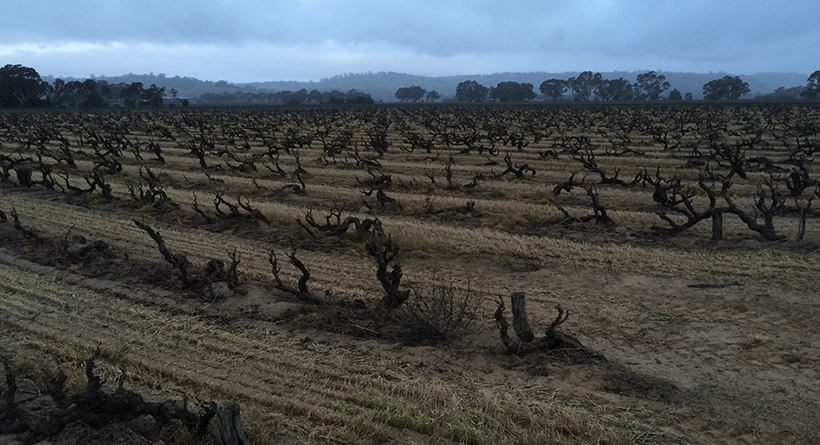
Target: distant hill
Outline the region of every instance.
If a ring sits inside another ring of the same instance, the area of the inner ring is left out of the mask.
[[[215,93],[245,91],[252,91],[248,87],[228,82],[223,80],[219,81],[212,81],[202,80],[190,77],[168,77],[164,74],[136,74],[130,73],[125,75],[115,76],[96,76],[91,78],[97,81],[106,81],[112,84],[141,82],[146,88],[153,84],[166,88],[166,95],[172,89],[177,89],[179,98],[188,98],[197,96],[208,93]],[[42,80],[52,84],[57,79],[53,76],[42,76]],[[67,82],[75,80],[83,81],[87,78],[80,78],[62,77],[63,80]]]
[[[344,92],[354,89],[369,94],[377,101],[396,102],[395,93],[398,88],[418,85],[428,91],[436,90],[443,98],[454,96],[457,84],[466,80],[474,80],[488,88],[501,82],[510,81],[532,83],[537,94],[541,82],[550,79],[566,79],[577,76],[580,72],[549,73],[545,72],[509,73],[431,77],[392,72],[368,73],[345,74],[310,82],[288,81],[275,81],[244,83],[232,83],[225,81],[210,81],[187,77],[169,77],[163,74],[128,74],[120,76],[97,76],[94,80],[105,80],[111,83],[124,83],[141,82],[147,87],[153,84],[166,88],[166,92],[176,88],[179,97],[194,97],[207,93],[238,92],[276,92],[280,91],[317,90],[322,92],[336,90]],[[749,75],[726,73],[688,73],[656,71],[665,76],[672,89],[677,89],[683,94],[691,92],[696,100],[702,98],[702,88],[705,83],[728,75],[733,76],[737,75],[750,86],[750,93],[743,98],[752,98],[773,93],[780,87],[789,88],[805,86],[809,75],[800,73],[764,73]],[[634,83],[638,75],[647,71],[601,72],[605,79],[623,78]],[[42,77],[46,82],[53,83],[54,77]],[[66,81],[86,79],[62,78]]]
[[[805,87],[810,74],[790,73],[778,73],[774,72],[749,75],[724,73],[692,73],[658,72],[664,74],[672,87],[678,89],[681,93],[692,92],[695,99],[702,99],[703,85],[707,82],[727,76],[738,76],[745,82],[749,83],[750,93],[743,98],[751,98],[772,93],[779,88]]]

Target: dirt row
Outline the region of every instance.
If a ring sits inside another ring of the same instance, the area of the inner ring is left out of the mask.
[[[539,173],[466,184],[476,172],[500,173],[504,153],[491,155],[441,143],[435,153],[401,151],[394,133],[394,147],[377,157],[383,168],[371,174],[353,163],[352,142],[337,164],[320,146],[280,151],[284,174],[235,170],[227,163],[268,150],[261,142],[273,128],[258,127],[246,149],[230,130],[248,116],[224,115],[231,123],[209,127],[177,126],[172,137],[160,140],[168,162],[139,161],[126,151],[117,157],[126,167],[107,176],[116,196],[108,203],[98,192],[78,194],[17,186],[16,171],[3,183],[0,210],[17,209],[24,226],[47,239],[40,243],[28,240],[8,222],[0,224],[0,353],[76,367],[102,342],[100,371],[116,382],[126,367],[129,386],[160,395],[238,401],[267,442],[326,443],[506,443],[547,443],[547,434],[556,443],[820,443],[820,336],[817,288],[820,283],[816,214],[809,212],[806,241],[766,242],[729,216],[723,241],[709,241],[708,222],[671,238],[648,228],[660,223],[651,187],[627,188],[597,183],[597,174],[589,174],[617,225],[560,217],[557,203],[574,216],[592,212],[585,189],[556,196],[552,188],[573,173],[586,174],[576,153],[562,152],[560,159],[542,151],[559,147],[546,140],[510,154],[513,163],[531,162]],[[310,237],[296,222],[311,207],[318,218],[342,201],[351,203],[346,212],[380,217],[388,234],[400,244],[404,288],[424,292],[440,282],[461,294],[469,288],[484,295],[473,331],[442,345],[408,345],[392,334],[391,318],[379,304],[383,293],[360,234]],[[563,328],[606,360],[573,361],[553,354],[510,355],[502,345],[493,316],[497,300],[525,291],[531,321],[540,333],[555,318],[558,303],[571,314]],[[642,132],[629,147],[645,155],[609,156],[605,140],[593,135],[598,159],[608,172],[652,170],[689,179],[685,193],[707,200],[694,182],[702,170],[685,162],[695,153],[665,150]],[[132,221],[145,222],[160,232],[171,252],[184,254],[198,267],[237,251],[242,286],[207,294],[184,289],[175,271],[162,258],[155,242]],[[205,222],[189,208],[195,191],[203,208],[216,191],[232,200],[241,193],[273,219],[270,225],[241,217]],[[162,178],[162,185],[181,208],[134,204],[124,186],[137,179],[137,167],[151,165]],[[312,271],[308,287],[324,304],[310,303],[274,288],[268,252],[279,254],[283,280],[294,285],[300,273],[283,259],[292,249]],[[55,247],[78,235],[104,243],[92,261],[72,260]],[[377,207],[373,196],[364,197],[362,181],[380,174],[392,175],[386,193],[405,205]],[[765,174],[755,169],[751,181],[732,184],[732,193],[757,215],[751,202]],[[74,149],[90,154],[88,127],[78,127],[79,117],[62,127]],[[427,198],[435,210],[474,199],[485,216],[438,214],[426,210]],[[8,131],[7,162],[30,155],[12,133],[30,131],[22,125]],[[216,143],[204,170],[184,144]],[[58,164],[79,185],[96,162],[90,156],[73,168]],[[790,238],[796,229],[796,215],[777,216],[778,230]],[[763,145],[746,154],[785,156],[789,146]],[[132,140],[158,138],[147,125],[123,130]],[[121,117],[142,122],[191,116],[135,114]],[[567,134],[598,134],[593,120]],[[549,422],[562,418],[580,419],[574,427]],[[283,186],[304,178],[308,191]],[[309,173],[296,173],[296,152]],[[443,177],[451,167],[456,174],[452,183]],[[58,139],[51,138],[48,148],[58,150]]]
[[[817,318],[820,308],[812,294],[769,283],[718,275],[706,283],[618,270],[556,265],[532,271],[516,271],[490,257],[461,258],[456,266],[438,255],[411,256],[404,259],[408,269],[419,272],[438,270],[494,278],[481,283],[491,297],[506,295],[511,290],[526,289],[530,297],[531,318],[542,327],[553,317],[552,306],[559,303],[571,309],[570,328],[589,346],[625,368],[597,370],[514,358],[504,355],[489,316],[493,298],[487,298],[480,330],[449,349],[399,347],[332,334],[306,322],[286,324],[271,340],[271,325],[259,320],[273,320],[298,306],[261,291],[215,303],[182,300],[172,290],[147,289],[137,284],[108,284],[105,292],[87,290],[97,285],[81,278],[54,281],[69,274],[42,268],[34,275],[7,254],[3,290],[4,336],[53,354],[70,355],[56,345],[67,345],[88,352],[104,337],[108,357],[157,377],[147,386],[166,387],[190,395],[193,388],[206,387],[208,392],[251,400],[252,404],[280,413],[312,414],[326,404],[331,418],[339,399],[349,399],[353,387],[372,386],[368,378],[357,380],[356,374],[373,374],[372,362],[433,365],[433,374],[470,373],[491,384],[523,386],[546,385],[573,394],[674,412],[677,417],[671,426],[689,438],[728,443],[764,443],[766,437],[796,443],[816,438],[820,396],[815,384],[820,375]],[[128,253],[129,261],[161,263],[155,245],[124,216],[109,211],[103,219],[98,212],[31,196],[13,203],[32,225],[59,239],[75,224]],[[224,255],[225,246],[239,246],[249,275],[268,273],[266,249],[239,236],[158,225],[169,244],[204,262],[208,257]],[[304,258],[314,267],[317,286],[340,287],[350,296],[373,295],[376,282],[360,269],[365,258],[357,252],[339,253],[339,262],[327,262],[327,253],[305,251]],[[190,315],[228,313],[245,328],[264,328],[264,339],[218,330]],[[328,364],[315,347],[329,344],[343,353]],[[352,360],[344,351],[354,351],[363,368],[339,366]],[[323,384],[318,387],[304,384],[304,374]],[[293,392],[304,395],[294,403]]]

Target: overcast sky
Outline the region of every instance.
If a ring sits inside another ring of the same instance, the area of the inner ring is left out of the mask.
[[[90,76],[157,73],[236,82],[275,80],[317,80],[339,74],[386,71],[433,76],[503,72],[642,71],[726,72],[738,75],[772,71],[810,74],[820,68],[820,0],[576,0],[470,1],[430,0],[419,1],[319,0],[275,1],[249,0],[4,0],[0,20],[0,66],[9,63],[34,67],[42,75],[85,78]]]

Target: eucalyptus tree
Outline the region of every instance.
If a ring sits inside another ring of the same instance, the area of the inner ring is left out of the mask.
[[[638,75],[634,86],[636,99],[641,100],[659,100],[662,93],[670,88],[671,86],[664,75],[658,75],[654,70],[646,73]]]
[[[744,82],[737,76],[724,76],[723,78],[710,81],[703,85],[703,95],[705,100],[737,100],[742,96],[750,91],[748,83]]]

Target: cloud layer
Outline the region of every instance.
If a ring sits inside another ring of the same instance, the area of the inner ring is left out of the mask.
[[[43,74],[78,76],[150,71],[232,81],[314,79],[347,72],[396,71],[427,75],[466,74],[506,71],[595,71],[628,70],[722,71],[747,74],[766,71],[788,71],[808,73],[820,68],[820,1],[803,1],[636,1],[524,1],[503,3],[495,1],[411,1],[405,2],[317,0],[285,1],[126,1],[122,0],[86,1],[81,4],[50,0],[31,0],[7,5],[0,21],[0,60],[33,66]]]

